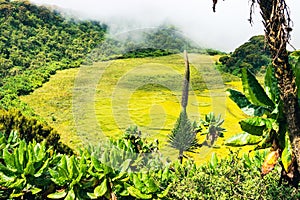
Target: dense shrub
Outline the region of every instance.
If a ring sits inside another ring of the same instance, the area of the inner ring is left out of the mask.
[[[33,141],[42,142],[45,138],[47,146],[53,146],[57,151],[61,153],[72,154],[72,150],[68,147],[60,142],[60,137],[56,131],[45,123],[38,119],[34,117],[28,117],[23,115],[18,109],[12,109],[8,111],[4,110],[0,110],[0,130],[7,138],[12,131],[17,131],[19,137],[27,142]]]
[[[265,154],[256,152],[255,156],[251,157],[247,155],[242,156],[238,156],[238,152],[230,152],[229,156],[219,161],[217,161],[216,157],[212,157],[211,162],[198,167],[192,162],[188,161],[183,166],[173,164],[176,176],[176,180],[173,181],[173,186],[169,192],[168,199],[298,199],[300,196],[296,189],[289,186],[279,184],[280,175],[279,174],[280,167],[274,168],[276,169],[265,177],[260,177],[260,170]]]

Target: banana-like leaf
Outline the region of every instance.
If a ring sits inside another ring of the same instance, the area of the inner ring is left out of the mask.
[[[292,148],[290,142],[289,135],[288,137],[288,132],[286,132],[285,139],[285,147],[282,153],[281,157],[282,163],[286,172],[289,172],[289,167],[292,163]]]
[[[268,68],[267,68],[264,81],[265,91],[269,98],[275,103],[277,103],[280,98],[280,91],[279,91],[277,79],[276,79],[273,66],[268,66]]]
[[[152,199],[152,195],[150,194],[144,194],[140,192],[140,190],[135,188],[131,186],[132,187],[128,187],[127,190],[131,196],[132,196],[138,199]]]
[[[17,189],[23,189],[26,184],[26,182],[25,178],[20,178],[22,179],[16,179],[13,183],[8,186],[8,188]]]
[[[67,179],[67,175],[64,174],[66,173],[61,173],[62,169],[61,171],[61,168],[58,168],[58,170],[49,169],[49,172],[51,176],[51,180],[56,184],[60,186],[62,186],[66,183]],[[63,176],[64,175],[66,176]]]
[[[112,177],[112,182],[119,180],[122,181],[125,179],[130,178],[128,177],[126,172],[122,172],[122,170],[118,175],[113,178]]]
[[[225,145],[230,146],[238,147],[239,146],[251,145],[258,144],[262,139],[262,137],[258,136],[252,135],[246,132],[243,133],[239,134],[238,134],[230,138],[225,141]]]
[[[24,195],[24,192],[15,193],[15,191],[12,191],[14,192],[10,194],[9,198],[12,199],[20,197]]]
[[[46,152],[46,140],[45,140],[41,143],[39,143],[35,144],[34,153],[35,151],[35,162],[39,162],[43,160],[45,158],[47,150]]]
[[[264,118],[258,117],[255,117],[251,118],[247,118],[243,120],[242,119],[239,123],[242,130],[252,135],[261,136],[263,135],[263,132],[266,127],[265,121]]]
[[[97,196],[93,193],[88,192],[87,195],[90,199],[97,199]]]
[[[70,180],[75,179],[79,176],[78,162],[77,161],[75,158],[74,154],[73,156],[72,156],[68,159],[67,160],[68,172],[68,176]]]
[[[268,96],[253,74],[248,70],[248,69],[244,68],[242,70],[242,82],[245,96],[246,96],[249,101],[256,105],[265,107],[270,108],[273,110],[275,108],[275,104],[273,102]]]
[[[18,173],[22,173],[23,171],[23,166],[21,166],[19,159],[19,148],[15,148],[12,155],[13,155],[15,167],[16,167]]]
[[[240,92],[236,90],[231,89],[227,89],[227,93],[229,94],[229,98],[234,101],[237,105],[246,115],[251,116],[261,116],[265,114],[265,113],[269,113],[271,111],[267,108],[262,106],[258,106],[253,104],[249,101],[245,95]]]
[[[271,138],[271,131],[272,130],[268,129],[263,130],[266,132],[262,134],[265,136],[263,138],[258,144],[255,148],[254,150],[264,149],[270,147],[272,145]]]
[[[96,170],[100,172],[103,171],[103,168],[100,162],[96,157],[94,151],[91,156],[92,165],[93,165]]]

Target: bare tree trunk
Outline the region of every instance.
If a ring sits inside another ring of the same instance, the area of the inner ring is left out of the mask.
[[[188,57],[186,49],[184,52],[185,67],[186,69],[185,73],[183,86],[182,93],[182,98],[181,105],[184,113],[185,112],[186,114],[186,109],[188,102],[189,89],[190,77],[190,70]]]
[[[297,87],[295,82],[295,78],[293,74],[292,68],[289,63],[288,58],[288,53],[286,47],[288,42],[290,38],[289,32],[291,31],[290,24],[289,11],[287,6],[284,0],[257,0],[260,7],[262,16],[264,21],[266,39],[271,52],[273,61],[272,62],[275,69],[275,73],[278,83],[280,90],[280,98],[282,99],[284,106],[284,112],[287,121],[290,138],[292,145],[293,151],[296,161],[295,166],[300,173],[300,131],[299,108],[297,97]],[[255,4],[255,0],[251,1]]]

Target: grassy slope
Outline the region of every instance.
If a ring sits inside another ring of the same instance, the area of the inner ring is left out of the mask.
[[[99,63],[89,66],[83,66],[79,69],[70,69],[59,72],[50,79],[50,81],[30,95],[22,97],[23,101],[27,102],[31,107],[51,124],[61,135],[63,141],[75,149],[82,141],[94,143],[109,136],[114,137],[119,135],[130,125],[138,125],[146,137],[159,139],[163,153],[170,156],[178,154],[166,147],[166,136],[173,127],[180,112],[180,107],[182,76],[184,72],[184,63],[181,55],[172,55],[167,57],[128,59]],[[211,68],[217,58],[203,55],[190,55],[190,61],[192,65],[192,81],[188,109],[189,117],[193,120],[199,120],[199,116],[203,117],[203,115],[212,111],[222,114],[225,119],[224,127],[228,130],[225,134],[225,139],[240,131],[238,120],[245,117],[233,102],[227,98],[224,90],[228,87],[241,88],[241,84],[237,82],[231,82],[224,85],[221,75]],[[199,153],[191,156],[200,161],[210,157],[212,151],[223,154],[228,152],[225,147],[211,149],[204,147],[199,149]],[[218,139],[217,146],[222,145],[224,139]],[[203,136],[200,141],[204,140]]]

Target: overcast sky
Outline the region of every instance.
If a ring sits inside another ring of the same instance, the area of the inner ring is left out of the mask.
[[[227,0],[225,1],[219,0],[216,13],[212,13],[212,0],[30,0],[39,4],[46,4],[55,5],[72,11],[81,17],[99,20],[106,23],[110,26],[113,33],[125,29],[129,31],[139,28],[144,28],[155,27],[163,23],[171,23],[180,28],[183,33],[189,38],[193,40],[203,47],[214,48],[228,52],[232,51],[237,47],[249,39],[252,35],[264,34],[258,7],[254,16],[254,24],[252,27],[248,22],[250,6],[248,0]],[[300,8],[300,0],[286,0],[291,9],[291,17],[294,23],[291,44],[300,50],[300,13],[295,10]]]

